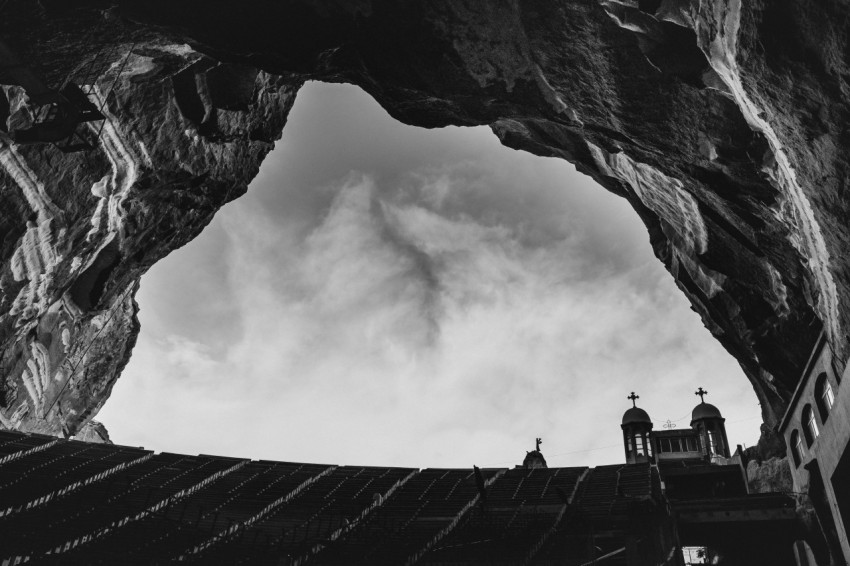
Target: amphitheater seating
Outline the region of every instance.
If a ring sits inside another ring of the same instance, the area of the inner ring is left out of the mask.
[[[529,551],[548,531],[554,527],[566,508],[564,497],[569,498],[586,468],[556,468],[552,469],[515,469],[507,471],[488,491],[486,502],[472,510],[454,530],[436,544],[421,561],[425,564],[458,565],[482,559],[491,564],[511,564],[522,563]]]
[[[412,478],[394,493],[383,505],[364,520],[341,541],[327,549],[320,557],[320,564],[345,564],[355,560],[375,564],[395,564],[404,563],[405,559],[423,549],[443,529],[448,528],[455,518],[478,494],[473,470],[426,469]],[[487,481],[501,470],[482,470],[482,474]]]
[[[27,435],[10,431],[0,431],[0,462],[8,456],[19,454],[34,448],[55,442],[56,438],[37,434]]]
[[[345,466],[245,460],[203,455],[157,454],[138,448],[63,440],[0,430],[0,566],[20,560],[68,564],[156,564],[175,560],[188,564],[402,564],[414,558],[420,564],[457,565],[482,560],[492,564],[515,564],[533,558],[535,564],[579,564],[625,546],[624,530],[615,526],[628,519],[630,502],[646,500],[652,493],[651,472],[647,465],[602,466],[597,468],[487,469],[480,471],[487,485],[482,497],[473,469],[427,469]],[[625,557],[615,554],[604,561],[613,566]]]
[[[250,553],[248,549],[261,547],[281,558],[284,563],[312,553],[327,544],[331,544],[337,533],[357,520],[366,509],[382,500],[388,491],[416,471],[412,469],[341,466],[320,477],[266,515],[238,533],[232,540],[216,546],[208,554],[214,553],[218,560]]]
[[[580,495],[580,511],[585,518],[594,520],[627,519],[629,503],[637,498],[651,496],[651,471],[648,464],[624,465],[599,466],[593,469],[585,482],[585,486]]]
[[[29,503],[28,496],[35,491],[50,493],[61,490],[104,472],[140,458],[149,452],[135,448],[117,447],[74,441],[55,444],[49,448],[13,460],[0,465],[2,476],[0,480],[0,501],[5,508],[15,507]]]
[[[625,533],[629,521],[630,505],[645,503],[652,493],[652,473],[649,464],[597,466],[589,470],[577,492],[575,503],[569,506],[554,533],[536,555],[531,563],[540,566],[554,564],[573,566],[584,564],[625,547],[626,543]],[[626,563],[625,552],[606,557],[603,564],[616,566]]]

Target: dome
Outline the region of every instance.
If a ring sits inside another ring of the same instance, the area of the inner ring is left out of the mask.
[[[693,409],[692,416],[692,421],[709,418],[722,418],[720,411],[713,405],[703,402],[702,402]]]
[[[651,424],[652,422],[648,414],[643,409],[636,407],[632,407],[625,412],[622,419],[622,425],[641,423]]]
[[[546,461],[541,452],[534,450],[535,451],[528,452],[523,462],[523,467],[527,469],[538,468],[548,468]]]

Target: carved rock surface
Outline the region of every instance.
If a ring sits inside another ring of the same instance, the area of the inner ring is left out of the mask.
[[[236,67],[209,59],[187,46],[136,26],[128,26],[98,10],[76,10],[66,19],[21,3],[14,7],[19,25],[4,31],[3,40],[55,85],[69,79],[82,82],[90,65],[104,67],[93,82],[94,96],[106,117],[95,150],[64,154],[51,144],[19,145],[0,140],[0,248],[3,260],[0,275],[0,333],[2,341],[3,396],[0,400],[0,422],[3,426],[37,432],[74,434],[99,410],[129,357],[138,332],[134,295],[140,276],[156,261],[196,236],[224,203],[243,194],[263,158],[279,136],[299,85],[251,68]],[[26,122],[32,108],[19,86],[3,86],[10,104],[3,122]]]
[[[793,492],[793,482],[787,462],[785,458],[774,457],[767,460],[761,461],[755,459],[748,462],[746,469],[749,487],[751,493],[770,493]]]
[[[195,237],[222,204],[241,195],[281,131],[298,87],[308,79],[357,83],[399,120],[416,126],[489,125],[506,146],[569,160],[609,190],[627,199],[648,227],[653,247],[712,334],[739,360],[761,401],[765,423],[772,427],[781,416],[820,328],[840,360],[846,360],[849,292],[847,168],[850,78],[847,24],[850,8],[836,0],[595,0],[540,2],[451,0],[419,2],[368,0],[324,1],[124,0],[32,3],[10,0],[4,9],[0,37],[54,85],[69,76],[80,82],[87,61],[110,61],[95,81],[110,116],[94,152],[65,155],[49,145],[15,146],[3,137],[0,206],[0,339],[5,395],[0,406],[3,425],[50,432],[76,432],[102,405],[128,357],[137,332],[132,295],[140,275],[158,259]],[[32,104],[8,78],[3,78],[7,125],[23,120]]]

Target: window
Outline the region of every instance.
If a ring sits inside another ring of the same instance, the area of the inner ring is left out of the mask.
[[[811,405],[806,405],[803,410],[802,419],[807,444],[810,448],[819,435],[819,430],[814,412],[812,409]]]
[[[825,385],[824,392],[822,397],[828,410],[831,410],[834,404],[835,399],[831,384],[827,381]]]
[[[639,456],[645,456],[646,454],[645,443],[643,436],[641,436],[637,438],[637,448],[636,455]]]
[[[699,451],[699,448],[697,443],[697,439],[692,437],[688,437],[686,440],[687,451],[691,452],[695,452]]]
[[[682,547],[682,553],[685,566],[691,566],[709,564],[711,563],[710,557],[711,553],[707,547]]]
[[[717,454],[716,443],[716,435],[714,431],[710,430],[707,431],[709,450],[709,454]]]
[[[671,452],[671,448],[670,441],[669,439],[659,439],[659,448],[660,452],[664,453],[668,453]]]
[[[795,429],[792,433],[790,438],[791,442],[792,454],[795,466],[799,466],[806,454],[802,439],[798,430]]]
[[[818,377],[815,386],[815,395],[819,413],[820,413],[821,421],[825,423],[834,404],[835,399],[833,390],[826,373],[821,373]]]

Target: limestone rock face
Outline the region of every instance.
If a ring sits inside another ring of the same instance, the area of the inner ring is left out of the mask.
[[[579,0],[568,2],[467,1],[293,0],[283,2],[204,0],[81,0],[77,2],[10,0],[5,8],[0,38],[56,85],[92,61],[111,61],[94,81],[110,116],[94,152],[66,155],[49,145],[13,146],[4,137],[0,232],[0,328],[5,384],[2,425],[44,431],[75,430],[100,408],[128,357],[137,331],[132,294],[139,277],[152,263],[194,237],[222,204],[242,193],[281,130],[298,86],[308,79],[357,83],[401,122],[424,127],[486,124],[510,147],[569,160],[603,186],[628,200],[647,226],[652,245],[712,334],[739,360],[761,400],[765,422],[772,427],[781,416],[820,328],[840,360],[846,360],[849,307],[847,161],[850,132],[847,6],[836,0]],[[24,122],[31,103],[15,83],[3,78],[7,124]]]
[[[74,439],[86,442],[112,444],[106,427],[100,422],[93,420],[89,420],[86,424],[77,430]]]
[[[0,422],[4,427],[55,434],[75,434],[101,407],[129,357],[138,332],[134,296],[140,275],[161,257],[195,237],[224,203],[241,195],[281,131],[298,86],[256,69],[225,64],[203,56],[186,44],[128,25],[95,9],[57,15],[13,3],[6,10],[15,10],[17,25],[3,31],[2,40],[54,84],[68,79],[81,81],[90,65],[104,69],[91,82],[92,95],[108,119],[92,126],[100,132],[95,150],[64,154],[51,144],[16,145],[5,134],[0,142],[0,358],[2,370]],[[1,122],[28,124],[36,108],[18,85],[3,85],[8,105]]]
[[[746,469],[750,493],[768,493],[793,492],[793,482],[786,458],[773,457],[762,461],[755,459],[748,462]]]

